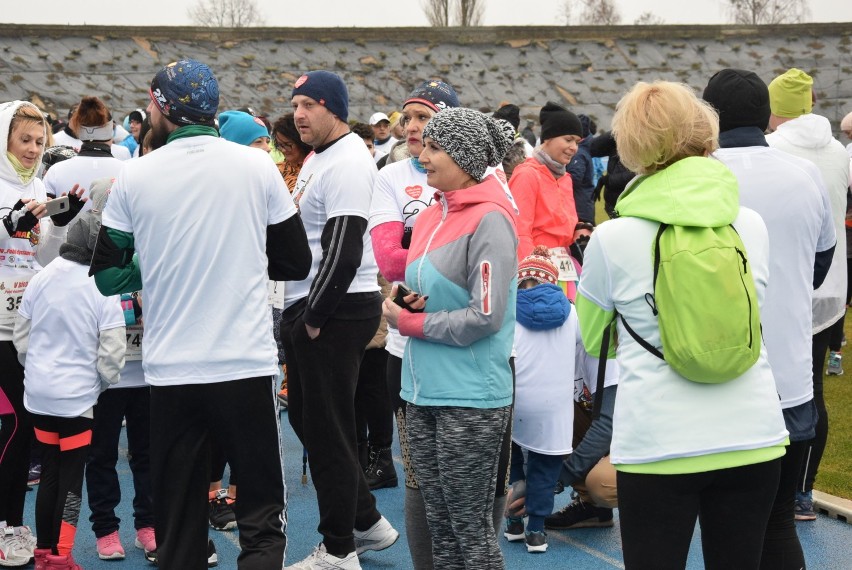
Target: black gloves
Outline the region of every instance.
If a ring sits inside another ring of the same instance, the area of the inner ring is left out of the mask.
[[[65,226],[72,221],[75,216],[80,212],[86,202],[73,193],[69,193],[67,196],[69,200],[69,207],[68,211],[53,215],[51,218],[55,226],[60,227]]]
[[[25,209],[25,204],[19,199],[10,212],[6,216],[2,218],[4,226],[10,236],[17,232],[29,232],[38,222],[38,218],[29,211]],[[23,208],[25,211],[21,211]]]

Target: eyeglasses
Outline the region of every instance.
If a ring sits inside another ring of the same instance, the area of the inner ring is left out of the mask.
[[[285,142],[276,137],[274,140],[276,147],[280,149],[289,151],[295,149],[295,144],[291,142]]]

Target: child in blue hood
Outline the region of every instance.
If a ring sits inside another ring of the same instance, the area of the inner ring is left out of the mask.
[[[577,315],[561,288],[557,285],[558,269],[551,261],[548,249],[538,245],[519,265],[515,339],[516,384],[512,436],[513,443],[510,482],[514,483],[514,495],[518,495],[524,480],[526,484],[526,512],[528,519],[526,530],[522,518],[508,514],[504,536],[510,541],[525,540],[528,552],[544,552],[548,548],[543,519],[552,512],[554,501],[553,491],[559,475],[563,457],[572,452],[573,423],[573,395],[577,354],[583,353],[579,339]],[[526,474],[522,449],[527,451]]]

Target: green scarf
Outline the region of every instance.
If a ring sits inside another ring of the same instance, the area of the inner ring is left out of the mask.
[[[203,125],[188,125],[179,127],[168,136],[166,143],[167,144],[179,139],[195,136],[200,136],[204,135],[218,137],[219,134],[215,127]]]
[[[22,165],[18,158],[11,153],[7,151],[7,157],[19,178],[24,185],[28,184],[34,177],[36,173],[38,165],[28,169]]]

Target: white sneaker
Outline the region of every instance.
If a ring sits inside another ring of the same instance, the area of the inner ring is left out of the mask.
[[[37,543],[37,539],[35,535],[33,535],[29,526],[24,525],[20,527],[15,527],[21,538],[22,542],[26,544],[29,551],[34,551]]]
[[[32,550],[28,548],[29,546],[25,538],[12,527],[4,527],[0,532],[0,567],[19,567],[27,565],[33,556]]]
[[[353,530],[356,549],[356,553],[360,554],[368,550],[380,551],[389,547],[395,543],[399,536],[398,530],[397,532],[383,515],[378,522],[368,529],[364,531]]]
[[[342,558],[329,554],[326,550],[324,544],[320,543],[308,557],[301,561],[293,565],[284,567],[284,570],[361,570],[362,568],[358,559],[356,552],[352,552]]]

